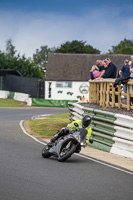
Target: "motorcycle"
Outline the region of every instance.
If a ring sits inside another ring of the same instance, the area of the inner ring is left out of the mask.
[[[53,156],[57,157],[59,162],[62,162],[67,160],[71,155],[75,153],[79,153],[81,151],[81,147],[85,147],[86,145],[87,130],[83,128],[79,128],[78,129],[78,124],[76,123],[74,124],[77,128],[74,132],[71,132],[67,135],[61,137],[56,141],[52,145],[50,142],[50,145],[48,144],[43,148],[42,153],[42,157],[45,158],[50,158],[48,157]],[[50,146],[51,145],[53,146]]]

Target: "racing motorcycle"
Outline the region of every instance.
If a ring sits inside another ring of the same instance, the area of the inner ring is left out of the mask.
[[[86,145],[87,130],[83,128],[79,128],[78,129],[78,124],[76,123],[74,124],[77,128],[74,132],[69,132],[69,134],[61,137],[57,140],[53,144],[49,143],[43,148],[42,153],[42,157],[47,158],[51,157],[49,156],[54,156],[58,158],[58,161],[62,162],[67,160],[71,155],[75,153],[79,153],[81,151],[81,147],[85,147]],[[91,139],[88,141],[92,142]]]

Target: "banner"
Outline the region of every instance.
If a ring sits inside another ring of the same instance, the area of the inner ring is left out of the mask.
[[[74,101],[68,100],[52,100],[40,99],[32,98],[32,106],[40,106],[44,107],[42,106],[47,107],[63,107],[67,108],[68,106],[68,102],[73,102],[73,103],[78,101],[76,100],[72,100]]]

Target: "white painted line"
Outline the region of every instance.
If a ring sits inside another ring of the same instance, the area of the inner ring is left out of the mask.
[[[92,161],[106,166],[120,171],[127,173],[131,175],[133,175],[133,172],[128,171],[120,168],[118,167],[116,167],[112,165],[105,163],[101,161],[96,160],[92,158],[85,156],[84,155],[75,153],[75,155],[76,155],[83,158],[90,160],[92,160]],[[19,122],[21,128],[24,133],[25,134],[33,139],[37,142],[41,144],[46,145],[47,143],[39,141],[38,139],[33,136],[32,136],[29,134],[27,132],[24,128],[23,126],[23,122],[26,120],[21,120],[20,123]]]
[[[36,141],[41,144],[46,145],[47,143],[42,142],[38,140],[38,139],[33,136],[32,136],[29,134],[27,132],[24,128],[23,126],[23,122],[26,120],[21,120],[19,124],[20,124],[21,130],[22,128],[23,133],[30,137]]]
[[[118,167],[116,167],[112,165],[105,163],[101,161],[96,160],[92,158],[85,156],[81,154],[75,154],[78,156],[82,157],[86,159],[91,160],[100,164],[107,166],[111,168],[113,168],[120,171],[133,175],[133,172],[128,171],[120,168]]]

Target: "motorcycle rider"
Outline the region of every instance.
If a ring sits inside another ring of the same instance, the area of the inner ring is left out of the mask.
[[[72,132],[76,130],[78,125],[78,128],[84,128],[88,131],[86,141],[86,143],[91,142],[89,143],[93,143],[93,140],[90,138],[92,130],[90,126],[91,121],[91,117],[89,115],[85,115],[82,119],[83,120],[78,120],[71,122],[73,123],[68,124],[66,128],[62,128],[61,131],[59,131],[56,135],[55,133],[55,137],[51,139],[51,143],[53,143],[59,138],[68,134],[69,134],[69,131],[73,131]],[[77,125],[77,126],[74,125],[78,124]]]

